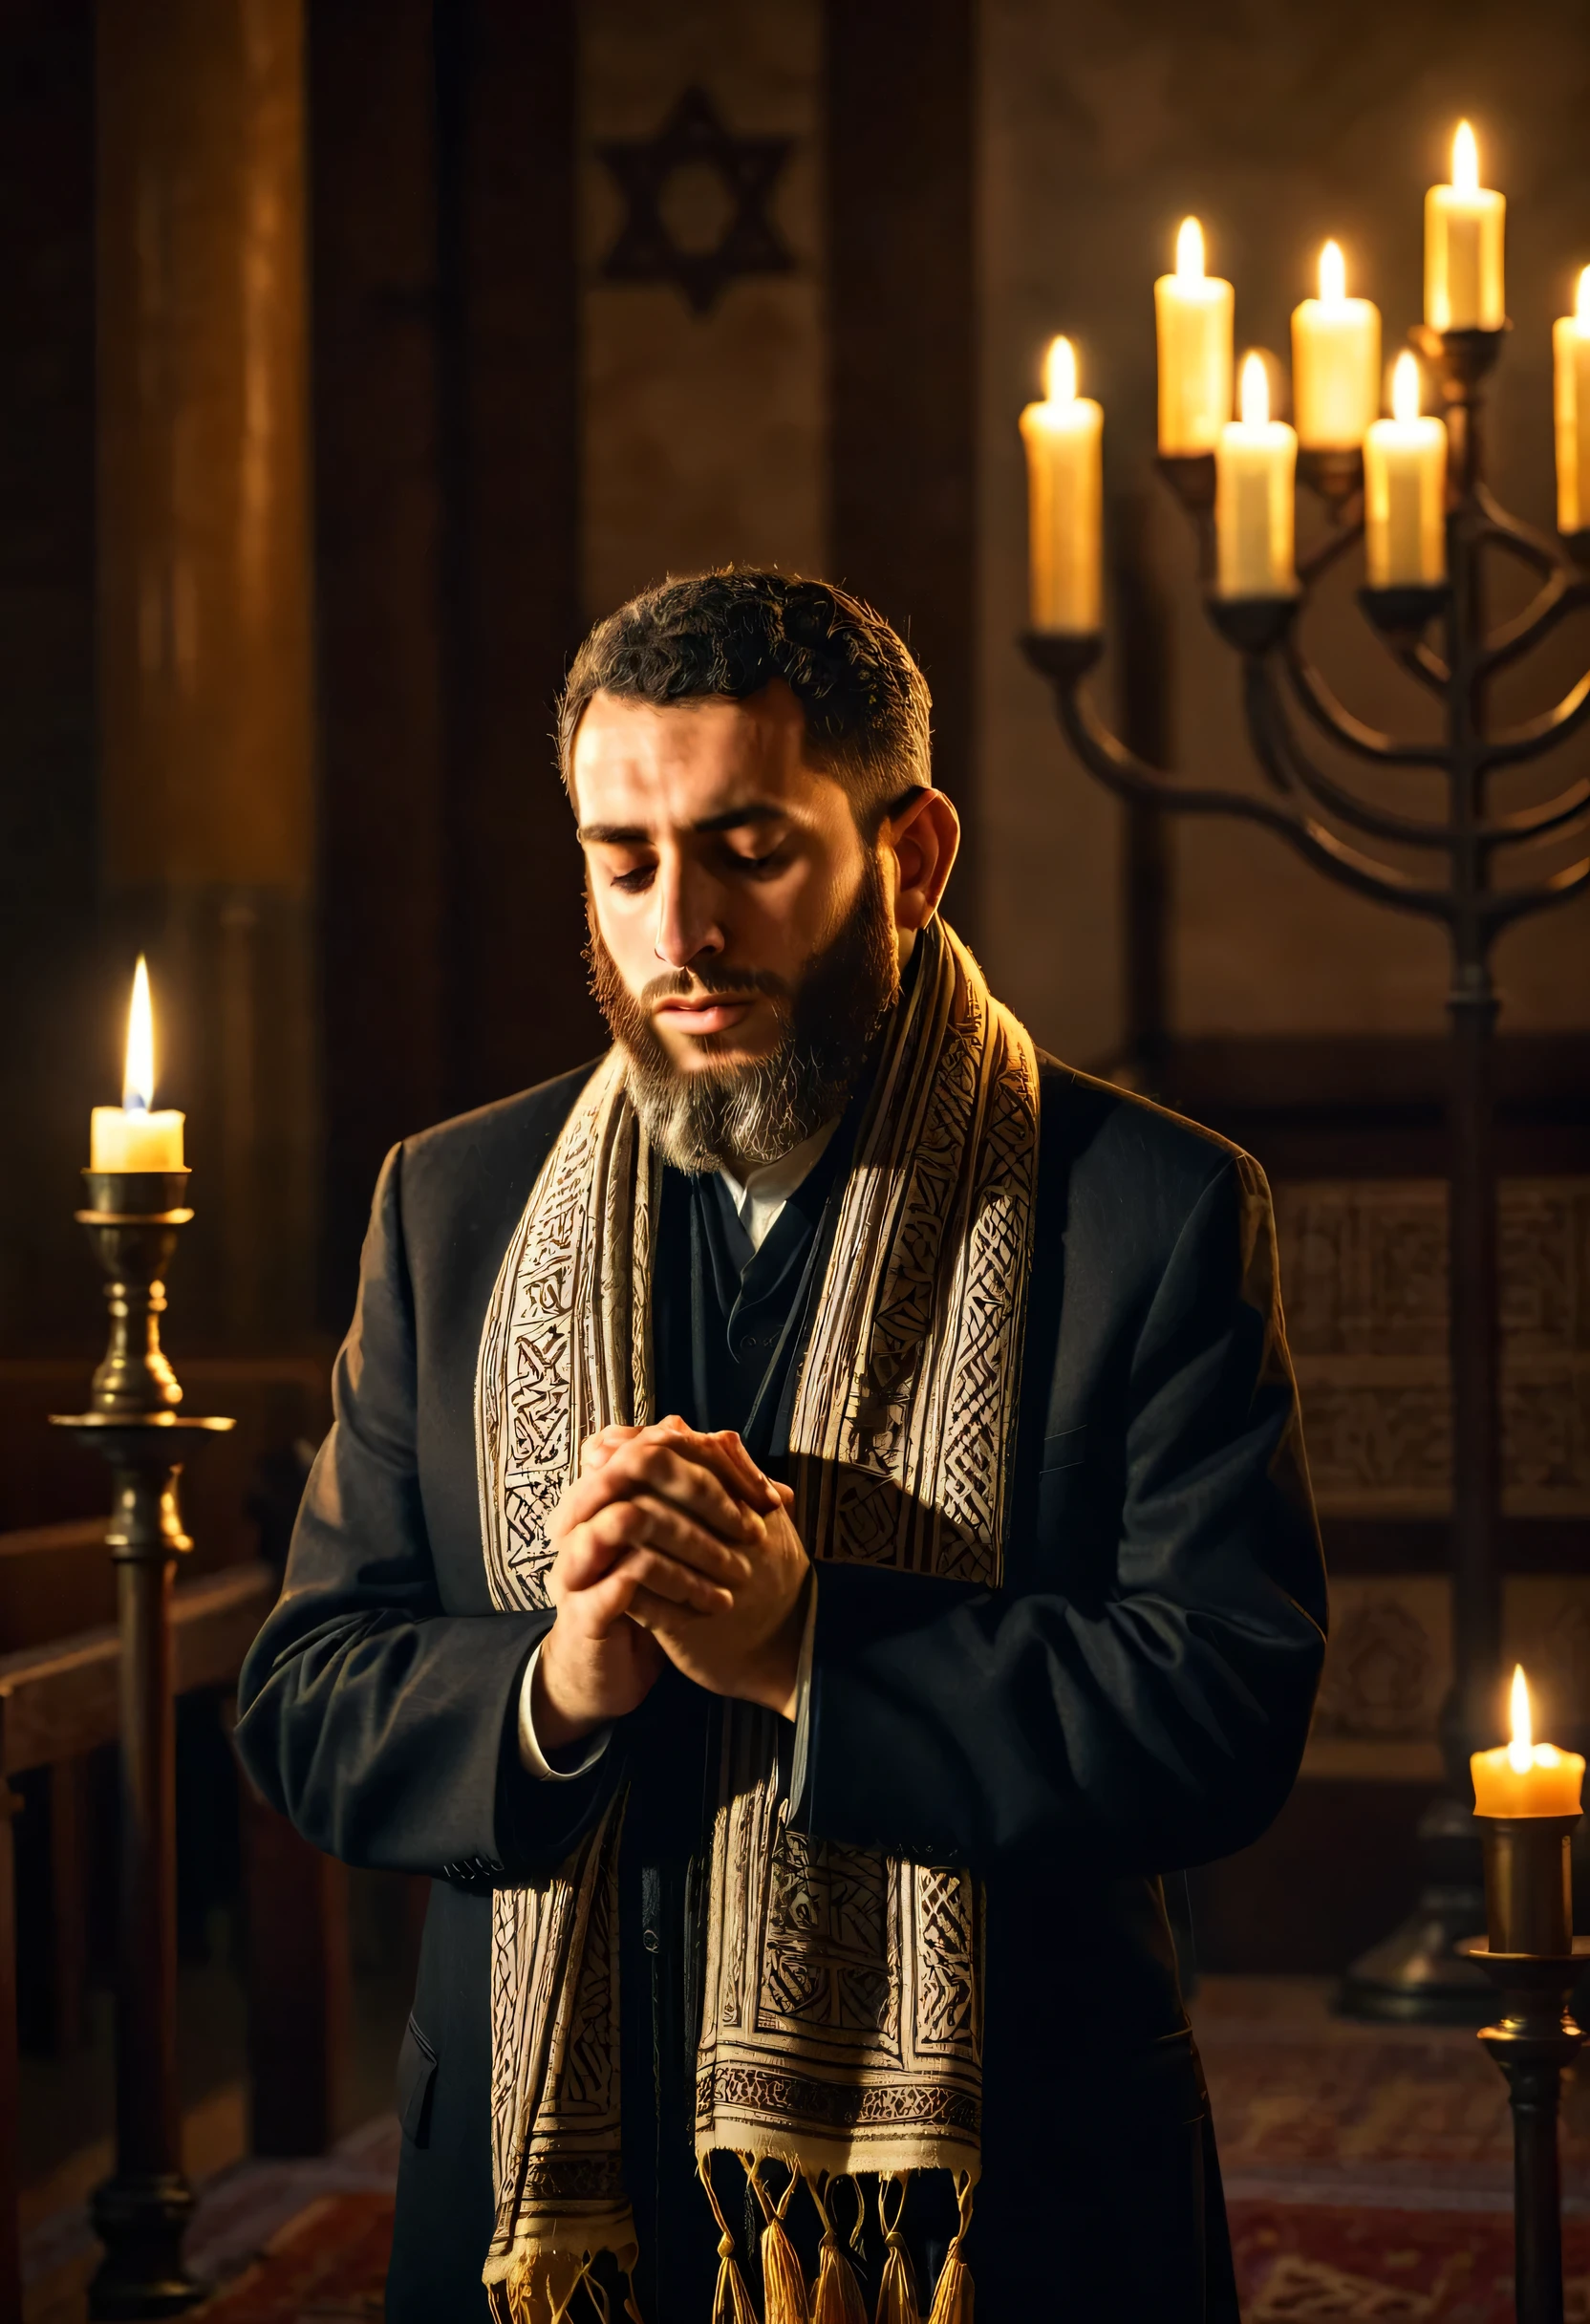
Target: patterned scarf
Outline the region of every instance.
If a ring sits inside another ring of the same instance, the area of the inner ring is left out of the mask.
[[[997,1586],[1018,1395],[1038,1145],[1038,1078],[1031,1038],[996,1000],[958,938],[932,922],[910,996],[895,1012],[849,1176],[795,1397],[790,1446],[795,1522],[811,1558]],[[947,2167],[967,2190],[979,2170],[981,1894],[970,1873],[814,1840],[789,1829],[770,1711],[726,1703],[709,1893],[704,2006],[697,2070],[696,2151],[772,2159],[809,2176]],[[649,1303],[657,1173],[613,1051],[590,1079],[538,1178],[503,1262],[483,1328],[476,1379],[483,1541],[494,1604],[507,1611],[547,1604],[548,1517],[577,1475],[580,1444],[606,1424],[653,1418]],[[636,2240],[621,2172],[618,2013],[618,1797],[554,1876],[494,1895],[492,2135],[498,2218],[484,2271],[496,2316],[519,2324],[557,2319],[600,2249],[633,2266]]]

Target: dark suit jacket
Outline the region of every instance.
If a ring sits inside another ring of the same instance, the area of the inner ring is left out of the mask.
[[[819,1592],[807,1776],[798,1818],[816,1836],[978,1868],[988,1895],[984,2164],[976,2228],[979,2308],[998,2324],[1064,2307],[1072,2319],[1236,2317],[1207,2105],[1180,1993],[1157,1876],[1240,1848],[1266,1828],[1295,1780],[1321,1660],[1326,1596],[1318,1536],[1300,1472],[1260,1176],[1246,1156],[1178,1118],[1043,1059],[1038,1223],[1004,1585],[995,1593],[827,1566]],[[514,1742],[520,1675],[550,1616],[494,1612],[483,1570],[477,1499],[474,1380],[483,1319],[505,1246],[589,1068],[405,1141],[386,1161],[376,1193],[355,1322],[336,1366],[335,1423],[310,1479],[283,1592],[244,1669],[239,1744],[253,1778],[312,1842],[351,1861],[435,1877],[401,2093],[407,2128],[389,2315],[400,2319],[484,2313],[477,2277],[493,2205],[487,2138],[489,1889],[556,1862],[626,1773],[624,1730],[589,1778],[548,1787],[523,1774]]]

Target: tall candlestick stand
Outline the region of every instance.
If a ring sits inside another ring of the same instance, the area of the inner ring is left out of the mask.
[[[183,2173],[175,2041],[176,1974],[175,1750],[170,1597],[176,1560],[192,1546],[179,1515],[178,1477],[190,1449],[234,1425],[231,1419],[179,1414],[182,1391],[159,1341],[165,1275],[182,1227],[194,1214],[183,1205],[188,1172],[85,1173],[90,1207],[77,1213],[107,1276],[110,1336],[86,1412],[50,1418],[109,1462],[114,1504],[107,1540],[118,1578],[120,1752],[119,1947],[116,2029],[116,2169],[93,2195],[93,2219],[106,2255],[90,2287],[89,2313],[96,2319],[150,2318],[193,2307],[204,2292],[182,2263],[182,2241],[194,2198]]]
[[[1590,780],[1580,778],[1542,804],[1502,813],[1488,805],[1491,778],[1541,757],[1590,722],[1590,672],[1542,716],[1507,727],[1490,721],[1490,682],[1590,597],[1581,563],[1590,535],[1561,547],[1505,513],[1483,484],[1482,388],[1503,344],[1501,331],[1420,332],[1414,336],[1439,373],[1449,430],[1448,583],[1359,592],[1361,609],[1392,655],[1442,704],[1444,734],[1435,742],[1401,741],[1362,721],[1337,697],[1299,642],[1301,618],[1320,579],[1364,534],[1360,454],[1302,454],[1299,472],[1323,503],[1332,524],[1322,546],[1300,564],[1297,595],[1205,601],[1215,630],[1240,656],[1245,724],[1269,791],[1191,786],[1144,764],[1105,726],[1085,684],[1103,653],[1103,636],[1031,634],[1021,641],[1030,663],[1053,682],[1062,728],[1088,772],[1127,801],[1176,813],[1236,815],[1276,832],[1321,873],[1363,896],[1442,923],[1450,942],[1450,1285],[1453,1685],[1440,1722],[1450,1788],[1422,1824],[1426,1883],[1415,1916],[1354,1966],[1343,2006],[1371,2018],[1476,2021],[1487,2002],[1483,1973],[1457,1947],[1485,1918],[1466,1761],[1494,1725],[1500,1636],[1500,1452],[1496,1194],[1492,1072],[1497,1001],[1489,961],[1502,930],[1590,889],[1590,856],[1532,881],[1493,885],[1497,857],[1562,841],[1590,812]],[[1315,764],[1300,730],[1310,726],[1375,768],[1435,768],[1447,777],[1447,813],[1430,818],[1385,806]],[[1159,470],[1195,526],[1206,589],[1214,570],[1214,459],[1212,455],[1160,460]],[[1495,550],[1533,568],[1540,586],[1515,618],[1487,626],[1484,562]],[[1429,855],[1441,869],[1428,883],[1358,845],[1358,835]]]
[[[1564,2324],[1558,2115],[1562,2070],[1573,2063],[1585,2037],[1566,2005],[1590,1958],[1590,1938],[1573,1938],[1569,1842],[1578,1816],[1477,1818],[1483,1835],[1488,1934],[1466,1941],[1461,1949],[1503,1994],[1503,2015],[1478,2035],[1507,2080],[1514,2121],[1515,2313],[1518,2324]]]

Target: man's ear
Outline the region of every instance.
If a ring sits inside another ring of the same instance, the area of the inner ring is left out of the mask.
[[[897,867],[894,904],[894,919],[899,930],[915,932],[925,926],[938,906],[959,848],[960,828],[957,813],[945,792],[924,787],[886,820],[879,832],[879,842],[894,855]]]

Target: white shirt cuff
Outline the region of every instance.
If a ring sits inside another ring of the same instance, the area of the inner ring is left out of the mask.
[[[818,1581],[817,1566],[810,1566],[807,1605],[797,1676],[796,1731],[790,1790],[791,1805],[799,1802],[805,1790],[808,1749],[809,1714],[817,1605]]]
[[[518,1734],[520,1756],[526,1771],[538,1779],[554,1782],[570,1780],[588,1772],[605,1753],[612,1733],[611,1724],[600,1727],[589,1736],[586,1754],[576,1766],[560,1768],[551,1764],[542,1748],[535,1732],[532,1706],[532,1688],[544,1639],[536,1644],[525,1670],[519,1701]]]

